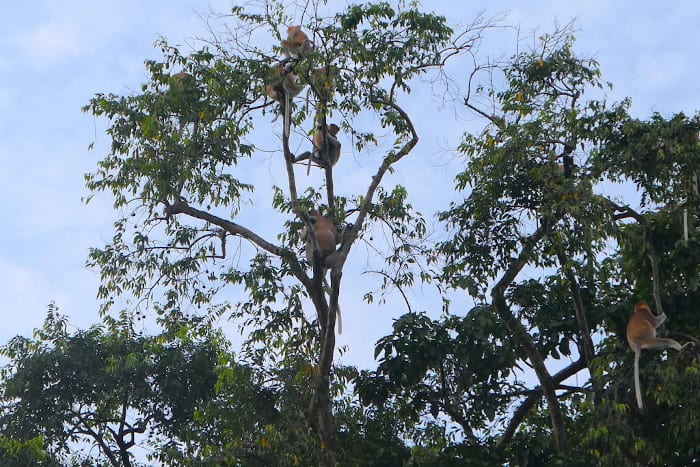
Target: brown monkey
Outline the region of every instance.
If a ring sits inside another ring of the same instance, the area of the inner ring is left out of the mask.
[[[281,40],[281,47],[286,57],[288,58],[292,55],[297,56],[304,56],[315,47],[313,43],[301,29],[301,25],[296,25],[288,27],[286,40]]]
[[[318,251],[321,258],[325,258],[329,254],[335,251],[337,230],[335,226],[332,222],[317,211],[312,209],[309,213],[313,229],[314,236],[318,245]],[[309,262],[313,262],[313,246],[309,235],[305,232],[301,235],[306,241],[306,255]]]
[[[636,303],[627,325],[627,338],[630,348],[635,352],[634,369],[635,390],[638,407],[643,410],[643,405],[640,385],[639,372],[639,362],[642,349],[657,349],[672,348],[679,351],[683,348],[678,342],[670,338],[656,338],[656,330],[666,319],[666,313],[656,316],[651,311],[646,301],[641,300]]]
[[[565,178],[571,178],[575,167],[574,159],[572,155],[574,147],[565,143],[563,151],[561,155],[562,161],[559,165],[559,169],[560,173],[564,175]]]
[[[283,127],[285,136],[289,136],[290,120],[290,105],[291,99],[299,94],[304,88],[304,84],[298,84],[296,80],[296,75],[293,71],[286,69],[280,62],[272,67],[271,73],[273,77],[273,81],[266,85],[266,95],[279,103],[282,108],[282,113],[284,117]]]
[[[335,124],[329,124],[327,128],[328,158],[324,157],[324,132],[318,129],[314,135],[313,140],[313,150],[304,152],[294,159],[294,163],[309,159],[310,164],[312,162],[316,165],[322,167],[327,167],[329,162],[331,167],[337,163],[340,157],[341,145],[337,139],[337,135],[339,131],[339,127]]]
[[[309,213],[311,223],[314,237],[318,246],[318,253],[323,263],[326,257],[334,252],[336,248],[337,230],[333,222],[322,215],[316,210],[312,209]],[[305,228],[302,232],[302,238],[305,242],[306,257],[309,263],[313,263],[314,257],[314,250],[313,243],[309,234]],[[342,319],[339,306],[338,305],[337,318],[338,334],[342,334]],[[323,282],[328,286],[325,276],[327,268],[323,267]]]
[[[188,72],[180,72],[170,76],[169,84],[171,93],[175,96],[179,96],[184,97],[189,100],[197,100],[200,96],[201,92],[198,87],[196,78]]]
[[[194,77],[190,74],[186,72],[180,72],[175,74],[171,75],[171,87],[179,91],[184,91],[191,88],[196,86],[196,81]]]

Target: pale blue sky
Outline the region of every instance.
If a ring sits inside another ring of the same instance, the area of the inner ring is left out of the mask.
[[[0,207],[0,293],[2,297],[0,343],[17,334],[26,334],[42,323],[48,303],[53,299],[75,325],[84,327],[97,321],[97,272],[83,268],[89,246],[102,246],[111,236],[114,216],[108,196],[101,196],[86,207],[79,199],[86,194],[82,174],[91,171],[110,145],[101,122],[79,111],[96,92],[131,93],[145,80],[144,59],[160,57],[152,45],[159,35],[187,50],[186,42],[192,37],[205,35],[205,25],[197,13],[226,10],[230,2],[81,0],[62,2],[36,0],[4,4],[0,34],[0,134],[0,192],[3,198]],[[526,32],[537,26],[544,33],[552,30],[555,20],[562,24],[577,19],[577,52],[598,58],[604,78],[616,86],[609,96],[614,100],[632,96],[634,115],[647,118],[654,110],[666,115],[682,110],[693,115],[700,106],[700,61],[698,56],[700,4],[693,0],[673,2],[607,1],[444,1],[424,2],[454,22],[469,23],[478,11],[486,10],[486,17],[508,11],[507,24],[518,25]],[[428,217],[450,192],[452,174],[458,165],[445,150],[455,147],[468,121],[455,121],[449,110],[436,118],[440,105],[428,92],[415,90],[412,96],[427,110],[418,117],[420,166],[411,161],[398,168],[396,180],[407,185],[414,204]],[[364,364],[371,361],[374,340],[390,332],[391,320],[405,311],[398,297],[394,308],[361,305],[359,297],[343,296],[344,332],[338,342],[351,348],[343,360]],[[354,169],[348,179],[365,184],[361,174],[374,168],[346,142],[339,167]],[[515,50],[511,32],[487,36],[482,51],[510,55]],[[354,277],[344,275],[346,281],[369,281],[368,276]],[[261,172],[261,183],[266,183],[267,165]],[[424,291],[416,290],[413,297],[420,302]],[[330,0],[331,6],[350,3]],[[89,152],[87,148],[94,141],[97,149]]]

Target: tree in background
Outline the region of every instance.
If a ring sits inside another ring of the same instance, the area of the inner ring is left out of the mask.
[[[457,446],[457,452],[442,451],[443,461],[473,459],[484,446],[496,458],[480,457],[487,466],[508,460],[517,465],[544,465],[566,460],[566,465],[657,464],[688,464],[697,461],[698,422],[693,415],[698,406],[698,347],[689,347],[659,363],[659,352],[644,351],[645,398],[652,404],[643,414],[634,408],[630,352],[626,350],[625,325],[634,301],[644,299],[670,314],[668,324],[684,342],[697,343],[698,325],[692,304],[697,297],[700,196],[697,189],[700,119],[677,115],[668,120],[656,114],[649,122],[630,118],[627,101],[610,104],[604,99],[604,87],[596,61],[575,56],[567,28],[539,38],[537,49],[520,53],[507,63],[476,68],[465,105],[487,122],[481,134],[466,134],[461,150],[467,155],[465,170],[456,176],[457,188],[467,196],[440,214],[453,235],[438,248],[447,260],[438,277],[446,286],[467,291],[477,304],[464,318],[449,315],[435,321],[420,313],[409,313],[396,321],[393,334],[378,341],[379,369],[361,374],[358,387],[364,402],[381,405],[387,400],[399,400],[429,424],[454,430],[447,439]],[[530,385],[526,375],[534,373],[538,384]]]

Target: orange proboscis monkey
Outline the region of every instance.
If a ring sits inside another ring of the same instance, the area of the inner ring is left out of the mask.
[[[179,91],[184,91],[188,89],[196,86],[196,81],[194,77],[190,73],[184,72],[179,72],[171,76],[171,85]]]
[[[309,213],[314,237],[318,246],[318,253],[322,261],[330,254],[334,252],[336,248],[337,238],[337,229],[332,222],[317,211],[312,209]],[[306,256],[309,263],[313,264],[314,258],[314,248],[311,236],[305,229],[302,232],[302,238],[305,242]],[[337,316],[338,334],[342,334],[342,320],[339,305],[338,307]],[[325,275],[326,270],[324,266],[323,273],[323,279],[327,286]]]
[[[281,46],[286,57],[288,58],[292,55],[299,56],[305,55],[314,48],[314,44],[301,29],[301,25],[296,25],[294,26],[289,26],[287,32],[287,38],[280,42]]]
[[[332,123],[327,126],[327,136],[326,140],[328,144],[328,152],[327,157],[324,157],[324,132],[319,128],[314,135],[313,140],[313,150],[304,152],[295,158],[294,163],[309,159],[309,168],[312,162],[316,165],[322,167],[326,167],[329,162],[331,167],[337,163],[340,157],[341,145],[337,139],[337,135],[339,131],[339,127]]]
[[[672,348],[679,351],[683,348],[678,342],[670,338],[660,338],[656,337],[656,328],[663,324],[667,317],[665,313],[657,316],[652,313],[646,301],[642,300],[636,303],[633,311],[627,325],[627,338],[630,348],[635,352],[634,367],[634,374],[635,390],[638,408],[643,410],[643,405],[640,385],[639,372],[639,362],[642,349],[657,349]]]
[[[318,252],[323,259],[329,254],[335,251],[337,230],[334,224],[328,219],[315,210],[309,212],[313,229],[314,236],[318,245]],[[313,246],[309,235],[304,231],[303,236],[307,243],[306,253],[308,262],[313,262]]]
[[[266,95],[279,103],[283,107],[282,111],[284,118],[283,127],[285,136],[289,136],[290,122],[290,103],[291,99],[299,94],[304,88],[304,84],[298,84],[296,80],[296,76],[294,72],[290,70],[286,70],[284,66],[279,63],[273,66],[272,73],[275,79],[270,83],[266,85]]]

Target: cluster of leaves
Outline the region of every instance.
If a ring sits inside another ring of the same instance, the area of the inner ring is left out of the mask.
[[[217,377],[216,369],[219,347],[216,333],[210,332],[199,338],[188,337],[188,326],[183,326],[176,335],[171,333],[150,337],[136,335],[129,319],[124,316],[119,320],[107,319],[104,325],[73,333],[68,332],[66,319],[51,306],[44,326],[36,331],[34,340],[17,336],[2,348],[2,355],[12,360],[3,370],[1,426],[5,435],[13,439],[28,440],[38,437],[46,441],[48,451],[58,458],[70,457],[76,444],[85,443],[99,448],[105,458],[115,465],[128,465],[129,451],[136,443],[136,438],[147,435],[152,443],[160,448],[167,446],[167,440],[184,439],[191,433],[194,414],[213,396]],[[91,460],[89,453],[82,461]]]
[[[22,442],[4,436],[0,436],[0,461],[4,466],[13,467],[24,467],[60,465],[50,458],[44,449],[42,437],[38,437]]]

